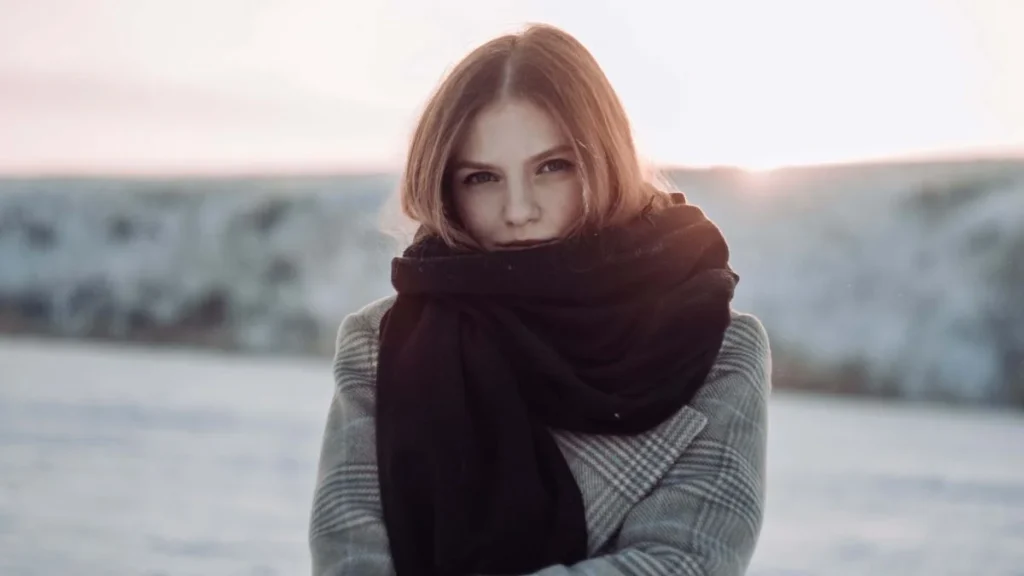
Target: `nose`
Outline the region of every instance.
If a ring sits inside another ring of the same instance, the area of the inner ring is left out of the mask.
[[[536,221],[540,216],[540,207],[536,200],[536,194],[530,182],[519,181],[521,182],[510,182],[506,191],[503,214],[506,224],[513,227],[521,227]]]

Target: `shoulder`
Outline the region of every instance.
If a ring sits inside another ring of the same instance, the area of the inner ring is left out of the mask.
[[[730,324],[726,331],[724,340],[719,356],[719,360],[734,361],[746,359],[747,363],[760,364],[770,360],[771,354],[769,337],[766,329],[760,320],[752,314],[736,311],[732,311]]]
[[[336,350],[349,345],[354,340],[362,340],[371,335],[376,337],[383,316],[394,303],[396,296],[392,294],[369,303],[349,314],[343,319],[337,333],[336,344]]]
[[[749,379],[754,383],[770,386],[769,376],[771,369],[771,348],[768,333],[761,321],[753,314],[733,311],[730,324],[727,330],[717,359],[713,371],[737,373]]]
[[[341,323],[337,333],[333,366],[339,389],[346,387],[344,383],[372,384],[372,375],[376,370],[379,347],[379,329],[382,318],[395,300],[395,294],[371,302],[346,316]],[[346,377],[354,374],[361,374],[362,378]]]
[[[771,379],[772,363],[769,336],[762,322],[755,315],[734,311],[721,348],[703,387],[694,400],[695,407],[713,420],[717,417],[727,417],[730,412],[758,412],[764,409],[772,387]]]

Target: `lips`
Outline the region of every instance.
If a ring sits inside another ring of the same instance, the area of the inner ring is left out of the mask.
[[[524,249],[539,246],[545,244],[551,243],[554,239],[547,239],[543,240],[526,240],[495,244],[499,249]]]

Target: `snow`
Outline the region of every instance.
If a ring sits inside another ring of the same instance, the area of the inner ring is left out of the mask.
[[[94,575],[292,575],[309,573],[306,530],[320,437],[333,385],[328,362],[322,359],[278,359],[26,339],[0,339],[0,575],[19,576],[59,574]],[[1024,560],[1024,416],[1018,412],[900,404],[776,393],[771,402],[767,516],[751,576],[791,575],[1020,576]]]

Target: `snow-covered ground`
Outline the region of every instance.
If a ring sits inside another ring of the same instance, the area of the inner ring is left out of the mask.
[[[333,384],[326,361],[274,359],[8,339],[0,339],[0,575],[15,576],[74,574],[78,576],[293,575],[309,573],[305,535],[320,436]],[[1024,574],[1024,415],[1017,413],[901,405],[776,393],[771,406],[768,511],[761,542],[750,575],[1009,576]]]

